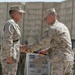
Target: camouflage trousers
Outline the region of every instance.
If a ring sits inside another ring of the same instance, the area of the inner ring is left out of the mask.
[[[3,61],[1,62],[2,66],[2,75],[16,75],[17,71],[18,62],[16,61],[15,63],[11,64],[7,64],[7,63]]]
[[[75,62],[71,61],[67,61],[63,62],[62,61],[58,62],[52,62],[51,65],[51,75],[73,75],[73,63]]]
[[[18,71],[20,75],[24,75],[24,71],[26,58],[26,57],[25,53],[23,56],[25,57],[20,57],[20,60],[18,66]]]

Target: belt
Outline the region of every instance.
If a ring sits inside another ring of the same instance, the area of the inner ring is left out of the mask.
[[[19,40],[18,38],[17,40],[13,40],[13,42],[18,42]]]

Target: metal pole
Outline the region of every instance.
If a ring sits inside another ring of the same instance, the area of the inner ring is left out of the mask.
[[[73,15],[74,11],[73,13],[74,7],[74,0],[72,0],[72,13],[71,24],[71,40],[72,38],[72,34],[73,22]]]

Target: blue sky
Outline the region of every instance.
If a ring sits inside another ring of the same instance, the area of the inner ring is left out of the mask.
[[[65,0],[0,0],[0,2],[60,2]]]

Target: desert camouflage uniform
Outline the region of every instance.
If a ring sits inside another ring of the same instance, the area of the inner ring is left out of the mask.
[[[56,20],[54,24],[51,26],[50,27],[44,34],[43,38],[41,38],[43,39],[39,41],[39,43],[33,46],[30,46],[30,50],[29,48],[30,51],[34,51],[42,49],[49,41],[50,43],[50,49],[48,51],[50,59],[51,65],[51,75],[73,75],[73,67],[74,57],[74,53],[72,49],[72,46],[69,32],[67,28],[64,24],[61,23]]]
[[[19,59],[20,51],[19,52],[20,40],[20,34],[21,36],[20,32],[20,28],[17,23],[14,23],[16,22],[12,19],[10,20],[8,20],[5,25],[4,28],[4,35],[3,40],[2,53],[1,51],[2,57],[1,59],[2,61],[1,60],[2,68],[3,75],[16,75],[17,67]],[[11,56],[12,56],[14,60],[14,62],[15,63],[11,64],[6,63],[5,59],[10,56]]]

